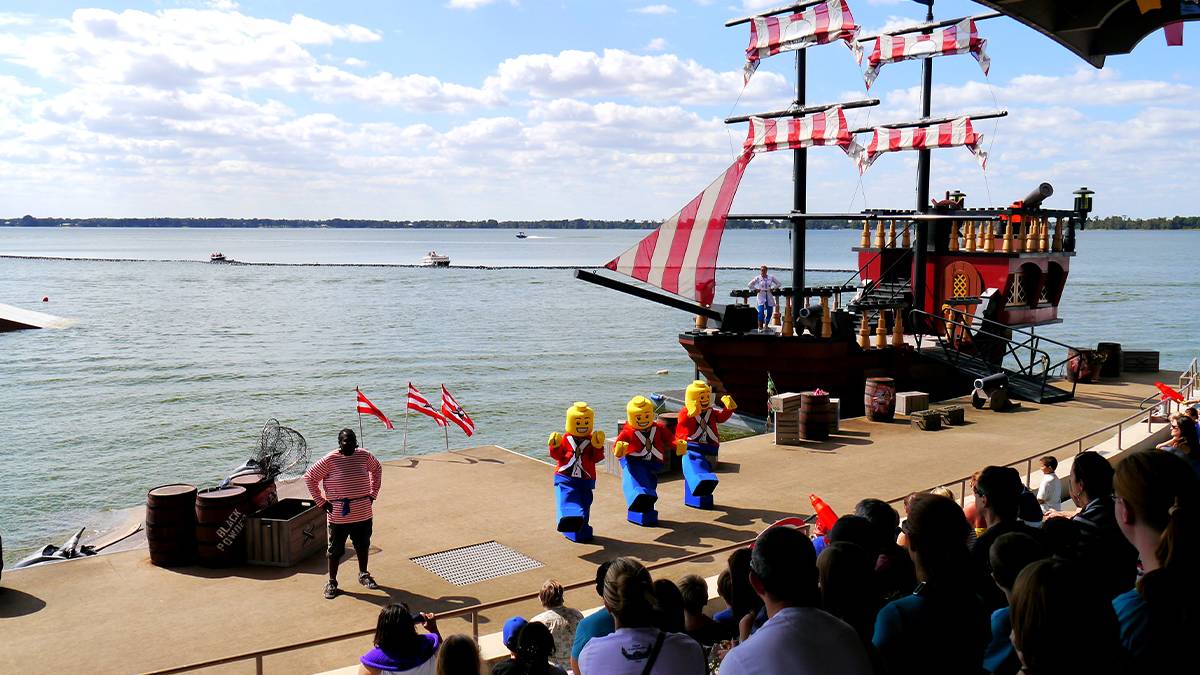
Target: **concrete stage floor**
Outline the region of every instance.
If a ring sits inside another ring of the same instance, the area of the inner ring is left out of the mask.
[[[840,514],[865,496],[889,499],[959,478],[986,465],[1012,461],[1081,436],[1131,414],[1159,380],[1175,382],[1176,374],[1161,372],[1080,386],[1075,401],[1047,406],[1025,403],[1012,412],[976,411],[967,406],[967,425],[924,433],[901,421],[886,425],[860,419],[842,420],[842,430],[827,443],[777,447],[769,434],[723,444],[715,509],[703,512],[682,506],[682,479],[673,476],[660,484],[660,526],[646,529],[627,523],[618,477],[601,472],[591,521],[597,537],[591,544],[573,544],[554,532],[554,500],[550,468],[541,462],[492,446],[386,462],[382,492],[377,503],[371,570],[383,588],[373,592],[357,586],[355,560],[344,561],[340,581],[345,594],[331,601],[321,597],[325,560],[317,554],[296,568],[245,567],[228,570],[155,568],[144,548],[4,573],[0,593],[0,672],[52,672],[65,668],[120,673],[160,669],[372,627],[380,607],[393,599],[407,601],[415,611],[444,611],[533,592],[550,576],[567,583],[591,579],[598,562],[624,554],[651,564],[751,538],[778,518],[809,513],[808,493],[818,493]],[[410,557],[493,540],[544,563],[542,568],[459,587],[417,566]],[[352,664],[371,644],[367,637],[266,658],[266,672],[316,672]],[[662,575],[675,580],[688,573],[716,574],[725,562],[725,554],[667,568]],[[480,634],[498,631],[508,616],[539,612],[536,601],[487,613],[481,620]],[[586,608],[599,604],[593,590],[569,592],[567,605]],[[471,631],[466,620],[448,620],[441,626],[443,634]],[[208,672],[253,672],[252,660]]]

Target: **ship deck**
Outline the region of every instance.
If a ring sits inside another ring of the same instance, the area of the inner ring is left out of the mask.
[[[94,672],[141,672],[280,646],[371,627],[380,607],[393,599],[408,601],[414,610],[445,611],[533,592],[550,576],[568,583],[591,578],[599,561],[628,554],[648,563],[661,562],[754,537],[764,526],[780,518],[809,512],[808,493],[818,493],[840,514],[868,495],[888,499],[962,477],[985,465],[1010,462],[1072,440],[1131,415],[1159,380],[1173,381],[1173,373],[1159,372],[1080,386],[1074,401],[1051,405],[1024,404],[1010,413],[967,410],[967,425],[923,433],[900,421],[888,425],[850,418],[828,443],[777,447],[769,434],[723,444],[715,509],[697,511],[681,505],[682,479],[672,476],[660,485],[660,526],[646,529],[627,523],[618,477],[601,472],[593,509],[594,543],[574,545],[553,531],[554,500],[549,467],[539,461],[492,446],[385,462],[383,487],[377,508],[371,570],[384,588],[370,592],[355,584],[355,562],[347,559],[340,576],[345,594],[331,601],[321,598],[325,559],[317,554],[295,568],[245,567],[223,571],[200,568],[161,569],[150,564],[144,548],[4,573],[0,588],[0,672],[49,672],[76,660]],[[545,567],[458,587],[411,562],[411,557],[494,540],[543,563]],[[370,645],[367,637],[266,657],[265,672],[315,672],[352,664]],[[497,632],[508,616],[540,611],[532,602],[484,613],[479,633]],[[723,554],[668,568],[663,574],[676,580],[685,573],[717,574],[724,562]],[[593,590],[569,592],[567,605],[586,608],[599,604]],[[471,631],[470,623],[457,618],[441,625],[443,634]],[[208,672],[253,672],[251,661]]]

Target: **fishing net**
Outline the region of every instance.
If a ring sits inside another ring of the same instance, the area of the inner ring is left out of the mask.
[[[308,448],[305,438],[296,430],[279,424],[278,420],[270,419],[261,430],[260,434],[258,455],[255,459],[260,468],[271,479],[279,478],[284,479],[299,477],[307,468],[309,459]]]

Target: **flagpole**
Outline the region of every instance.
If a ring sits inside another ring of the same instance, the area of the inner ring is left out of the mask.
[[[449,451],[448,442],[448,422],[447,424],[443,424],[443,428],[445,440],[445,447],[447,452]]]
[[[359,435],[359,447],[365,447],[365,441],[361,419],[361,412],[357,413],[358,420],[358,424],[360,432]],[[359,394],[361,393],[360,389],[356,385],[356,393]],[[356,397],[356,412],[357,410],[357,399]]]
[[[406,454],[407,448],[407,436],[408,432],[409,412],[407,405],[406,404],[405,411],[405,425],[403,438],[403,442],[402,453]]]

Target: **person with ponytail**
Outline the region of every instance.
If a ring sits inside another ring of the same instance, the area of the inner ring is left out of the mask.
[[[684,673],[705,673],[706,665],[703,650],[695,640],[681,633],[667,632],[656,627],[660,618],[650,573],[642,564],[630,557],[620,557],[612,561],[605,576],[602,594],[605,608],[612,616],[616,630],[612,634],[591,639],[583,649],[578,659],[578,674],[583,675],[628,675]]]
[[[1132,453],[1118,464],[1114,479],[1115,514],[1122,533],[1139,552],[1144,574],[1134,589],[1115,598],[1113,604],[1119,622],[1121,642],[1132,655],[1136,673],[1156,673],[1177,672],[1179,665],[1194,660],[1194,645],[1191,641],[1200,631],[1200,530],[1200,481],[1183,460],[1171,453],[1149,451]]]
[[[970,526],[961,508],[949,498],[931,494],[919,494],[909,508],[907,545],[917,573],[918,584],[912,594],[885,605],[877,615],[873,639],[891,675],[938,673],[972,674],[982,672],[982,659],[990,637],[989,613],[974,590],[974,567],[967,543]]]
[[[1194,471],[1200,476],[1200,441],[1198,437],[1197,422],[1187,415],[1180,413],[1170,416],[1170,436],[1169,440],[1157,446],[1158,449],[1170,452],[1187,461]]]

